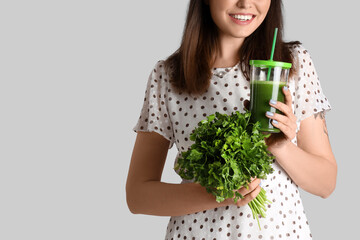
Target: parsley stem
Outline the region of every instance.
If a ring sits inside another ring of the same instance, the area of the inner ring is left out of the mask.
[[[251,210],[253,215],[253,219],[255,219],[256,213],[254,209],[254,207],[253,207],[251,202],[248,203],[250,204],[248,204]]]
[[[257,218],[256,219],[258,223],[259,228],[261,231],[261,228],[259,220],[259,215],[264,218],[266,217],[266,215],[265,213],[267,209],[266,208],[266,204],[269,203],[273,203],[267,199],[266,195],[266,191],[263,189],[262,188],[259,194],[258,194],[256,198],[255,198],[250,202],[248,204],[251,210],[253,215],[253,219]]]
[[[263,206],[264,204],[264,196],[263,198],[261,191],[260,193],[256,198]]]

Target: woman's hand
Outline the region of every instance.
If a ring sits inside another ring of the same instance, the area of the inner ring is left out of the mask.
[[[261,189],[260,185],[259,185],[261,180],[256,178],[254,178],[250,184],[249,182],[248,188],[242,187],[236,191],[245,197],[244,198],[237,201],[236,205],[240,207],[240,206],[244,206],[246,205],[255,198],[259,194]],[[232,198],[231,200],[234,205],[234,201]]]
[[[267,112],[266,115],[268,118],[272,119],[272,125],[280,129],[282,133],[275,133],[270,135],[266,140],[267,145],[270,147],[274,147],[279,148],[287,142],[291,142],[294,137],[295,139],[297,126],[296,121],[297,119],[293,113],[292,108],[292,99],[290,91],[286,86],[282,90],[285,96],[285,103],[277,101],[270,100],[269,104],[283,113],[284,115],[276,113]]]

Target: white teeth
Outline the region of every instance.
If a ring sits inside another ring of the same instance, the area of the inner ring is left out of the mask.
[[[252,19],[252,15],[230,15],[233,17],[241,21],[246,21]]]

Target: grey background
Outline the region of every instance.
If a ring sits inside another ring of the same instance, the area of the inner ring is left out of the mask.
[[[109,0],[17,1],[0,2],[0,219],[0,240],[45,239],[163,239],[169,217],[132,215],[126,206],[125,185],[132,150],[136,135],[132,130],[140,114],[147,78],[157,60],[165,58],[179,47],[188,1],[113,1]],[[336,239],[349,237],[356,238],[359,209],[357,205],[359,194],[356,180],[359,164],[357,137],[359,130],[356,126],[359,81],[355,73],[357,67],[359,35],[355,26],[357,11],[354,1],[303,1],[285,1],[286,40],[301,40],[312,56],[324,90],[333,108],[327,116],[329,135],[338,164],[338,179],[336,191],[326,200],[302,191],[302,196],[314,239]],[[175,147],[169,152],[163,175],[163,182],[179,183],[180,179],[171,168],[176,154]]]

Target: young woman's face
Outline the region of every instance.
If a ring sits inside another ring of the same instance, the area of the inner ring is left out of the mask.
[[[220,31],[220,36],[230,36],[236,38],[243,38],[247,37],[253,33],[262,23],[266,16],[270,6],[271,0],[208,0],[212,18],[215,23]]]

